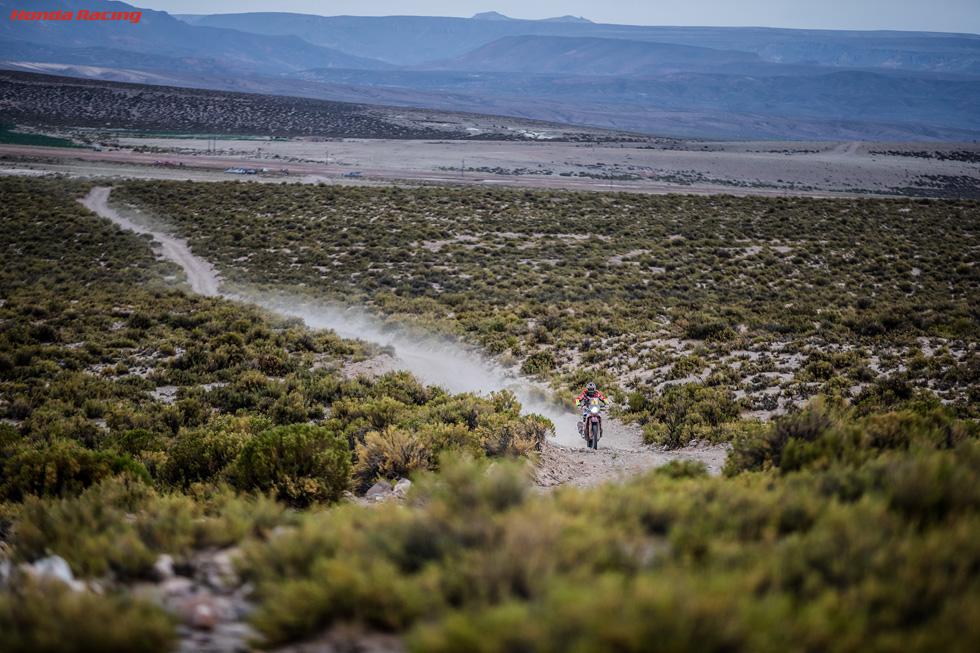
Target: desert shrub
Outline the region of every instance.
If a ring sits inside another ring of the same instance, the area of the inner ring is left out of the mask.
[[[133,515],[142,512],[154,495],[152,489],[128,476],[105,479],[76,496],[58,498],[29,496],[15,510],[17,526],[13,542],[19,555],[32,560],[53,551],[64,557],[75,573],[85,576],[101,576],[111,571],[120,578],[145,577],[155,559],[155,553],[140,536],[134,523]]]
[[[0,423],[0,453],[4,453],[13,450],[17,444],[21,441],[22,436],[14,426],[8,423]]]
[[[56,552],[67,560],[75,574],[87,577],[104,577],[108,574],[119,580],[144,579],[150,576],[153,564],[161,553],[167,553],[179,560],[191,555],[195,549],[213,546],[228,546],[248,537],[265,536],[275,527],[289,521],[284,506],[266,498],[241,497],[226,486],[213,486],[205,492],[198,485],[195,495],[160,493],[128,476],[120,476],[107,479],[76,496],[64,498],[26,497],[21,504],[11,504],[9,513],[16,526],[9,539],[17,558],[31,560]]]
[[[974,422],[954,418],[946,410],[936,409],[924,414],[909,410],[890,413],[861,416],[860,411],[849,410],[818,397],[797,413],[779,417],[770,424],[747,431],[734,438],[732,451],[726,463],[725,473],[731,475],[744,471],[756,471],[775,468],[784,472],[806,468],[826,468],[839,463],[858,466],[888,450],[934,450],[951,449],[980,438],[980,427]]]
[[[976,421],[955,419],[947,409],[934,408],[928,411],[908,410],[866,416],[858,421],[863,437],[864,446],[880,449],[907,449],[912,448],[935,449],[951,449],[966,441],[975,440],[980,436],[980,426]]]
[[[723,584],[694,589],[656,580],[647,574],[628,580],[612,575],[598,578],[596,583],[588,587],[566,583],[553,583],[539,602],[505,602],[488,610],[460,611],[448,615],[437,624],[423,624],[412,632],[409,642],[411,651],[451,652],[463,650],[484,653],[495,651],[531,651],[545,653],[568,651],[603,651],[640,652],[649,651],[653,641],[658,651],[681,653],[694,650],[718,653],[742,649],[750,639],[745,624],[729,602],[707,600],[708,593],[723,592]]]
[[[374,429],[382,430],[399,422],[407,413],[407,406],[401,402],[391,397],[383,395],[373,401],[360,403],[358,413],[351,413],[351,416],[363,416]]]
[[[150,430],[144,429],[134,429],[126,432],[112,444],[112,448],[121,453],[127,454],[131,456],[136,456],[145,451],[162,451],[164,446],[161,438]]]
[[[0,487],[0,496],[8,500],[19,501],[24,495],[57,496],[76,494],[105,478],[126,473],[149,484],[150,478],[145,468],[129,456],[107,451],[92,451],[84,448],[74,441],[56,441],[46,448],[22,450],[3,464],[3,483]]]
[[[433,450],[442,453],[466,454],[470,456],[479,457],[485,453],[481,447],[478,434],[465,423],[444,423],[440,422],[430,423],[421,424],[417,432],[418,437],[430,443]]]
[[[425,386],[408,371],[396,371],[384,374],[374,381],[373,391],[377,394],[391,398],[406,405],[423,405],[445,392],[437,386]]]
[[[926,412],[942,406],[940,400],[928,388],[918,387],[910,381],[906,373],[896,373],[886,377],[877,379],[874,383],[862,390],[852,402],[859,412],[863,414],[879,413],[900,410],[913,410],[919,412]]]
[[[60,581],[40,582],[28,581],[0,594],[0,625],[4,651],[11,653],[48,652],[79,653],[98,650],[108,653],[128,653],[142,650],[147,653],[172,651],[177,642],[174,618],[156,605],[121,595],[74,591]]]
[[[476,432],[482,447],[488,456],[526,456],[539,451],[548,434],[553,432],[554,426],[549,420],[534,414],[521,418],[506,414],[496,413],[485,418]]]
[[[470,393],[464,393],[456,395],[440,397],[426,405],[425,409],[421,417],[427,421],[464,425],[469,429],[476,429],[484,418],[492,413],[494,409],[493,404],[483,398]]]
[[[644,441],[672,448],[682,447],[697,439],[720,441],[729,437],[730,433],[720,428],[724,424],[734,422],[739,418],[741,411],[730,390],[695,383],[666,386],[660,395],[649,399],[646,406],[647,420],[643,430]]]
[[[714,341],[729,341],[738,338],[735,330],[723,319],[706,314],[699,311],[685,320],[678,320],[677,324],[683,331],[684,337],[691,339]]]
[[[274,401],[268,412],[272,420],[277,424],[289,424],[305,422],[322,414],[322,408],[311,406],[303,393],[297,390],[282,395]]]
[[[634,392],[629,394],[628,399],[628,408],[631,413],[642,413],[646,408],[647,403],[645,395],[641,392]]]
[[[346,439],[338,437],[329,429],[302,424],[294,424],[266,430],[246,443],[236,461],[234,483],[239,490],[273,493],[282,500],[298,506],[305,506],[315,502],[333,502],[339,500],[350,480],[351,466],[350,453]]]
[[[883,455],[874,467],[874,489],[881,492],[889,508],[919,527],[942,524],[950,518],[977,513],[980,508],[980,489],[973,480],[980,471],[980,444],[975,440],[963,442],[950,451],[935,451],[913,455],[897,455],[893,452]]]
[[[222,417],[204,428],[179,433],[174,444],[167,451],[167,458],[159,473],[160,480],[173,487],[185,487],[194,482],[215,480],[236,460],[249,440],[272,426],[270,420],[258,417]]]
[[[525,359],[521,365],[521,372],[526,375],[533,375],[548,371],[555,367],[555,361],[552,352],[546,350],[532,354]]]
[[[421,476],[413,493],[419,507],[410,511],[390,504],[367,512],[356,506],[343,506],[306,517],[299,527],[271,540],[268,544],[246,546],[242,577],[254,584],[260,601],[253,623],[274,643],[309,637],[333,622],[348,621],[386,630],[405,631],[418,620],[445,608],[447,597],[460,584],[474,595],[484,591],[486,586],[474,587],[474,582],[510,573],[491,568],[483,547],[503,544],[500,518],[522,505],[530,493],[527,469],[511,463],[488,464],[469,460],[446,458],[440,461],[439,477]],[[520,565],[520,556],[513,556],[514,541],[495,553],[494,560],[510,558]],[[441,580],[434,572],[445,564],[450,575]],[[530,523],[522,532],[534,529]]]
[[[693,374],[699,374],[706,366],[704,360],[696,354],[690,354],[692,355],[679,357],[674,363],[667,375],[667,380],[676,380],[684,378]]]
[[[424,587],[400,575],[396,567],[387,560],[367,559],[361,556],[351,556],[344,559],[321,559],[310,571],[310,577],[283,582],[278,588],[279,600],[265,604],[252,618],[252,622],[262,631],[271,642],[285,642],[310,636],[336,622],[356,623],[371,629],[400,632],[425,612],[433,597]]]
[[[288,372],[288,366],[286,362],[287,358],[283,352],[270,352],[260,356],[258,360],[258,366],[262,373],[272,377],[282,377]]]
[[[962,482],[976,471],[976,447],[972,444],[958,454],[967,458],[964,464],[952,462],[957,454],[931,451],[920,456],[891,452],[872,464],[862,501],[824,503],[806,528],[789,532],[769,562],[759,565],[760,582],[771,593],[784,595],[793,607],[812,605],[811,619],[793,626],[798,636],[812,642],[827,636],[836,643],[841,636],[854,637],[883,646],[900,641],[903,648],[926,651],[936,646],[957,646],[944,631],[952,613],[959,619],[963,609],[977,604],[977,580],[962,576],[963,565],[975,565],[980,556],[976,538],[980,528],[976,513],[977,499],[974,484]],[[819,477],[806,475],[797,478],[821,484]],[[958,524],[954,530],[939,526],[952,519]]]
[[[179,414],[180,425],[187,427],[195,427],[203,424],[207,416],[205,408],[201,401],[194,397],[188,397],[178,401],[176,407]]]
[[[521,417],[521,404],[511,391],[492,391],[487,398],[470,394],[449,395],[441,392],[423,406],[406,405],[388,396],[363,400],[343,400],[335,402],[329,424],[343,430],[355,450],[357,487],[362,490],[379,478],[391,480],[412,472],[436,468],[438,455],[445,451],[464,452],[478,456],[522,456],[537,451],[552,426],[549,421],[534,415]],[[375,385],[372,394],[379,389]]]
[[[802,466],[804,458],[835,454],[829,450],[840,443],[836,429],[840,419],[839,411],[820,400],[814,400],[803,410],[797,413],[778,417],[770,424],[765,427],[745,432],[733,440],[733,449],[726,464],[726,473],[735,473],[742,470],[761,470],[771,468],[780,468],[788,445],[793,466]],[[835,433],[827,438],[822,437],[830,431]],[[820,443],[806,447],[806,443]]]
[[[687,460],[682,461],[675,459],[655,469],[653,473],[675,479],[686,478],[696,478],[708,475],[708,470],[704,463],[699,461]]]
[[[374,431],[368,432],[365,436],[364,441],[358,444],[355,451],[356,463],[353,469],[353,476],[356,489],[361,492],[366,491],[377,480],[393,480],[403,477],[407,477],[416,472],[425,471],[434,467],[433,461],[434,449],[430,440],[408,431],[394,427],[387,427],[382,432]]]
[[[32,403],[27,397],[21,396],[16,396],[11,402],[7,409],[7,413],[11,418],[19,420],[27,419],[33,413],[34,407]]]
[[[106,425],[110,431],[152,430],[154,425],[152,416],[148,413],[142,410],[138,410],[136,404],[127,404],[118,406],[108,411],[105,417]]]
[[[291,525],[296,521],[296,514],[283,503],[262,495],[242,495],[229,486],[224,484],[215,486],[194,486],[191,496],[195,506],[199,506],[204,516],[195,520],[194,547],[211,546],[226,547],[236,545],[253,538],[266,539],[277,527]]]

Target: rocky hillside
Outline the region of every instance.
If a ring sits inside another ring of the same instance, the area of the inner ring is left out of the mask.
[[[527,140],[546,131],[553,140],[638,140],[641,136],[513,118],[365,105],[314,99],[86,80],[9,71],[0,72],[0,121],[20,124],[230,134],[415,139],[450,138],[491,138],[497,140]]]

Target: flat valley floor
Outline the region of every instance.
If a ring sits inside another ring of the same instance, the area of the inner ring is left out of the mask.
[[[980,199],[980,143],[760,142],[709,142],[654,139],[638,143],[584,143],[545,141],[438,141],[353,139],[231,140],[201,138],[148,138],[119,135],[101,150],[0,145],[0,174],[35,174],[60,173],[78,177],[191,179],[197,181],[245,178],[256,181],[355,184],[396,183],[565,188],[569,189],[655,193],[724,193],[742,195],[865,196],[869,195]],[[227,173],[232,167],[256,170],[255,175]]]

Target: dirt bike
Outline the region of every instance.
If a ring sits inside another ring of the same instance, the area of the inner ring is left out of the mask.
[[[579,422],[579,432],[585,440],[589,449],[598,450],[598,441],[602,435],[601,401],[598,397],[593,397],[586,408],[583,415],[583,420]]]

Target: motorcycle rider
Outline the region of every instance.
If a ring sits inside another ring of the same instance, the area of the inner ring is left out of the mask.
[[[576,398],[575,405],[583,408],[582,423],[583,421],[583,429],[587,428],[588,412],[588,407],[593,398],[598,398],[604,406],[610,404],[609,400],[598,391],[595,382],[588,382],[584,391]],[[599,436],[602,437],[602,423],[600,419],[599,423],[600,427]]]

